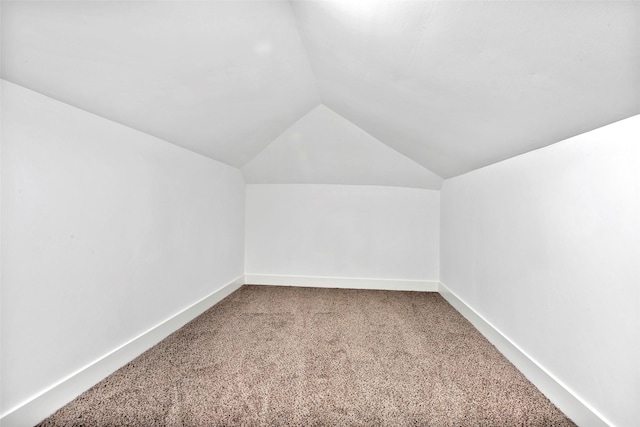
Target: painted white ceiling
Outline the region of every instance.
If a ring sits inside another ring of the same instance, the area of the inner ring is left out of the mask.
[[[448,178],[552,143],[640,112],[640,2],[607,1],[571,2],[561,1],[437,1],[342,0],[334,1],[144,1],[140,2],[92,1],[2,2],[2,78],[240,168],[248,162],[275,140],[283,161],[293,161],[291,149],[279,150],[285,130],[321,102],[378,140],[439,175]],[[350,131],[336,118],[315,121],[319,135],[335,133],[336,138],[308,139],[309,148],[321,164],[336,150],[335,142]],[[353,150],[362,140],[342,150],[343,163],[364,161],[372,152]],[[303,176],[305,167],[315,167],[315,176],[324,176],[325,167],[315,163],[290,165],[291,176]],[[354,177],[338,167],[335,178],[346,182]],[[262,167],[277,161],[271,157]],[[337,129],[327,131],[328,122]]]
[[[5,79],[83,109],[235,166],[243,165],[287,128],[319,103],[316,84],[288,2],[164,1],[72,1],[30,2],[2,2],[2,75]]]
[[[441,189],[442,179],[417,163],[392,149],[350,122],[323,105],[319,105],[289,128],[246,165],[242,169],[246,183],[290,184],[306,184],[388,185],[393,186],[433,189]]]
[[[470,1],[412,2],[372,0],[360,1],[293,2],[301,34],[310,57],[323,102],[329,107],[383,142],[444,177],[454,176],[564,139],[640,112],[640,2],[599,1]]]

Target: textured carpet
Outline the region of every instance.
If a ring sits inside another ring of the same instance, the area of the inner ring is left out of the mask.
[[[546,426],[567,426],[574,425],[437,293],[429,293],[258,286],[244,286],[208,311],[83,394],[43,422],[41,426],[125,426],[310,425]]]

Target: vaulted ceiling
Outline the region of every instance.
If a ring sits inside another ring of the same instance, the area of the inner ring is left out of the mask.
[[[298,32],[291,6],[287,2],[111,1],[31,2],[2,2],[2,77],[8,80],[88,111],[150,134],[234,166],[242,166],[288,127],[320,102],[317,86]]]
[[[149,1],[145,2],[91,1],[2,2],[2,78],[236,167],[242,167],[250,180],[296,182],[331,181],[327,174],[334,173],[337,181],[362,180],[373,184],[395,174],[426,188],[439,188],[440,177],[451,177],[564,139],[640,112],[640,2],[625,1],[581,2],[551,1],[424,1],[344,0],[336,1]],[[272,166],[279,161],[293,163],[286,178]],[[386,149],[393,151],[386,166],[376,163]],[[359,174],[343,166],[354,160],[364,172]],[[296,145],[290,138],[294,133],[305,140]]]

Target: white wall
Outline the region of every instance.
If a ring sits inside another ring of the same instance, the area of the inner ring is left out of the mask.
[[[245,270],[247,274],[313,276],[384,279],[437,280],[439,263],[439,191],[430,190],[374,186],[327,185],[246,185],[246,233]]]
[[[442,191],[441,281],[608,421],[619,426],[635,426],[640,418],[640,285],[640,116],[636,116],[548,147],[445,181]]]
[[[238,170],[4,81],[2,85],[2,225],[1,371],[2,381],[1,409],[4,413],[243,274],[244,208],[244,182]]]

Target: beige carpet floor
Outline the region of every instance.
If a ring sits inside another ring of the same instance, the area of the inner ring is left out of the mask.
[[[43,422],[41,426],[113,426],[332,425],[511,426],[569,426],[574,425],[457,312],[438,293],[428,293],[260,286],[244,286],[220,303],[74,400]]]

